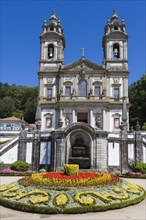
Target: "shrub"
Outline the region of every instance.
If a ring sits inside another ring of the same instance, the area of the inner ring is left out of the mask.
[[[4,169],[5,165],[3,161],[1,161],[0,164],[0,170],[3,169]]]
[[[39,169],[39,173],[46,172],[46,170],[42,168],[43,169]]]
[[[146,174],[146,163],[136,163],[135,166],[136,171],[138,171],[142,173],[142,174]]]
[[[28,171],[29,167],[29,164],[28,164],[22,160],[17,160],[19,161],[16,161],[10,165],[10,167],[12,170],[19,171]]]
[[[73,175],[74,176],[78,175],[79,169],[79,165],[77,164],[64,164],[64,173],[69,176]]]

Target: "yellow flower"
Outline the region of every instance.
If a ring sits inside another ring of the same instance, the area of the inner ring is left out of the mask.
[[[67,203],[68,199],[66,195],[65,194],[61,194],[57,196],[55,200],[55,201],[58,207],[59,206],[63,206]]]

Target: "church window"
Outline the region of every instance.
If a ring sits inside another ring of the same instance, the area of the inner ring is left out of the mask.
[[[120,92],[119,88],[114,88],[114,98],[115,100],[119,100],[120,96]]]
[[[46,128],[51,128],[52,126],[52,115],[51,114],[47,114],[46,117]]]
[[[52,87],[47,87],[47,99],[53,98],[52,97]]]
[[[118,30],[118,27],[114,27],[114,30]]]
[[[50,31],[53,31],[55,29],[52,27],[50,27]]]
[[[116,44],[113,45],[113,59],[121,58],[120,57],[119,46],[120,45],[116,43]]]
[[[114,120],[114,128],[119,128],[120,123],[120,119],[117,117],[115,117]]]
[[[87,95],[87,81],[82,79],[80,81],[79,79],[78,88],[78,95],[81,97],[86,97]]]
[[[101,94],[101,90],[100,86],[95,86],[95,88],[94,92],[95,96],[98,96],[98,98]]]
[[[66,85],[65,88],[65,96],[71,96],[71,86],[70,85]]]
[[[77,115],[77,121],[80,122],[88,123],[88,113],[82,112],[78,112]]]
[[[49,45],[48,46],[48,59],[50,59],[54,57],[54,46],[55,45],[51,44]]]

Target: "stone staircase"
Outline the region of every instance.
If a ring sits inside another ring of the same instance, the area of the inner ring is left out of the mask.
[[[0,156],[1,156],[14,147],[19,141],[19,136],[17,136],[17,137],[7,143],[2,145],[0,148]]]

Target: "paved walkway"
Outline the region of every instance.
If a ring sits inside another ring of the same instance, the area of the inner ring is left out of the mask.
[[[145,200],[138,204],[124,208],[115,210],[108,210],[110,211],[92,213],[68,215],[64,214],[53,215],[37,214],[30,213],[17,211],[0,206],[0,220],[35,220],[39,219],[58,220],[96,220],[124,220],[130,220],[128,219],[137,220],[146,220],[146,197]],[[10,182],[16,181],[21,177],[0,177],[0,184],[4,184]],[[146,180],[138,179],[127,179],[130,181],[141,186],[146,190]]]

